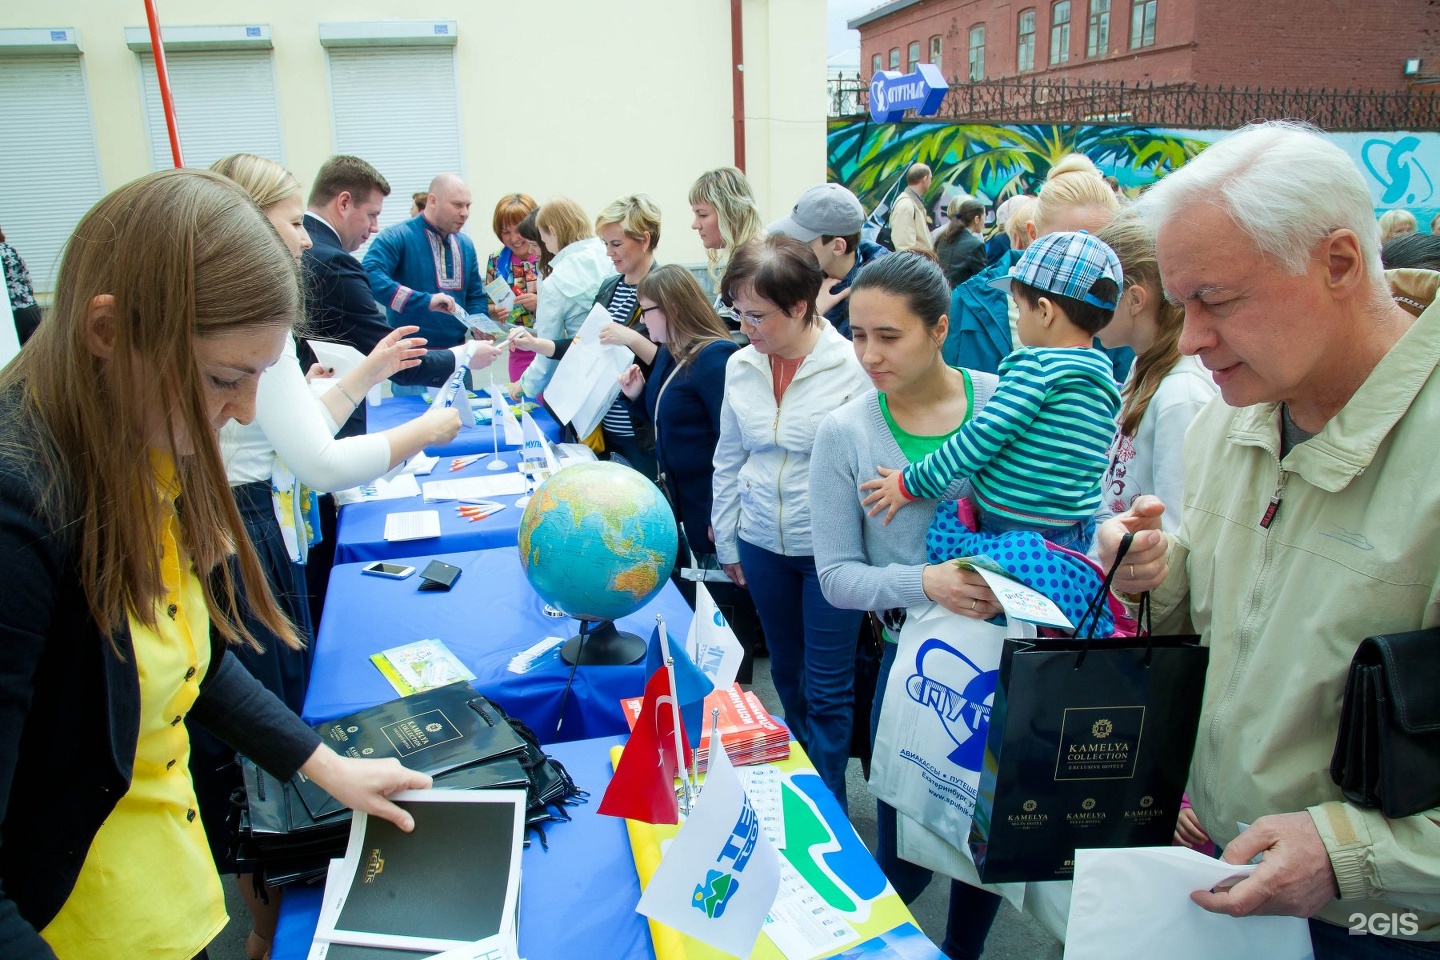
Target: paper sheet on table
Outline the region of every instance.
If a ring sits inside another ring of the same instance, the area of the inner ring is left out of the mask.
[[[381,478],[372,483],[334,492],[336,504],[341,505],[352,503],[405,498],[417,496],[421,493],[418,482],[413,474],[400,474],[391,479]]]
[[[602,344],[599,339],[600,331],[614,321],[604,306],[596,304],[591,310],[569,349],[559,362],[545,391],[545,400],[560,422],[570,424],[578,436],[585,437],[594,430],[619,394],[619,376],[633,362],[634,354],[625,347],[613,344]]]
[[[317,360],[322,366],[333,369],[335,379],[343,378],[364,360],[365,356],[358,350],[347,344],[315,340],[309,340],[309,344],[316,356]]]
[[[501,496],[514,496],[524,494],[527,488],[525,478],[517,472],[494,474],[446,480],[433,480],[425,483],[423,487],[424,499],[428,502],[465,499],[480,499]]]
[[[1065,960],[1150,960],[1161,943],[1166,960],[1305,960],[1313,955],[1307,920],[1298,918],[1265,916],[1236,918],[1207,912],[1189,899],[1190,892],[1208,889],[1227,877],[1252,873],[1255,866],[1226,864],[1184,847],[1077,849]]]
[[[435,456],[428,456],[422,452],[416,454],[400,466],[399,473],[410,474],[418,476],[429,475],[438,463],[440,458]]]
[[[828,904],[788,861],[781,857],[779,891],[762,928],[763,932],[788,960],[809,960],[830,954],[838,948],[859,942],[860,936],[840,912]]]

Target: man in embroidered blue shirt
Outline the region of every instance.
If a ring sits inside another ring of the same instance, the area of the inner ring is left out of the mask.
[[[466,325],[453,314],[458,303],[468,313],[485,317],[488,305],[475,247],[470,237],[460,232],[470,214],[471,191],[455,173],[441,173],[431,182],[426,205],[419,215],[385,229],[373,241],[363,260],[374,297],[384,307],[390,325],[416,324],[432,349],[457,345],[465,339]]]

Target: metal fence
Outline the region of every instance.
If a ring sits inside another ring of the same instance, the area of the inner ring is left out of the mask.
[[[1197,129],[1233,129],[1258,120],[1300,119],[1328,131],[1362,131],[1387,129],[1440,130],[1440,85],[1414,87],[1406,91],[1273,89],[1203,86],[1192,84],[1162,85],[1103,80],[1077,81],[1034,78],[969,82],[952,77],[950,89],[934,119],[966,122],[1118,124]],[[829,80],[831,118],[855,117],[868,111],[869,81],[859,75]]]

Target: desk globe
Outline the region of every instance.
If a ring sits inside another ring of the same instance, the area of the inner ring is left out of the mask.
[[[632,634],[617,632],[612,622],[641,608],[663,587],[673,566],[678,546],[678,534],[672,508],[656,485],[632,468],[608,461],[571,465],[548,478],[535,490],[520,520],[517,540],[522,567],[535,592],[547,603],[571,617],[586,621],[579,637],[573,638],[561,649],[567,663],[619,665],[637,662],[646,655],[646,640]]]

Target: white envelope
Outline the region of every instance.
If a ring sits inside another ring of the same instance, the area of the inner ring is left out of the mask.
[[[1188,899],[1192,891],[1209,889],[1227,877],[1250,874],[1255,866],[1227,864],[1181,846],[1077,850],[1064,960],[1148,960],[1159,955],[1171,960],[1308,960],[1313,954],[1307,921],[1301,918],[1268,916],[1235,918],[1206,911]]]

